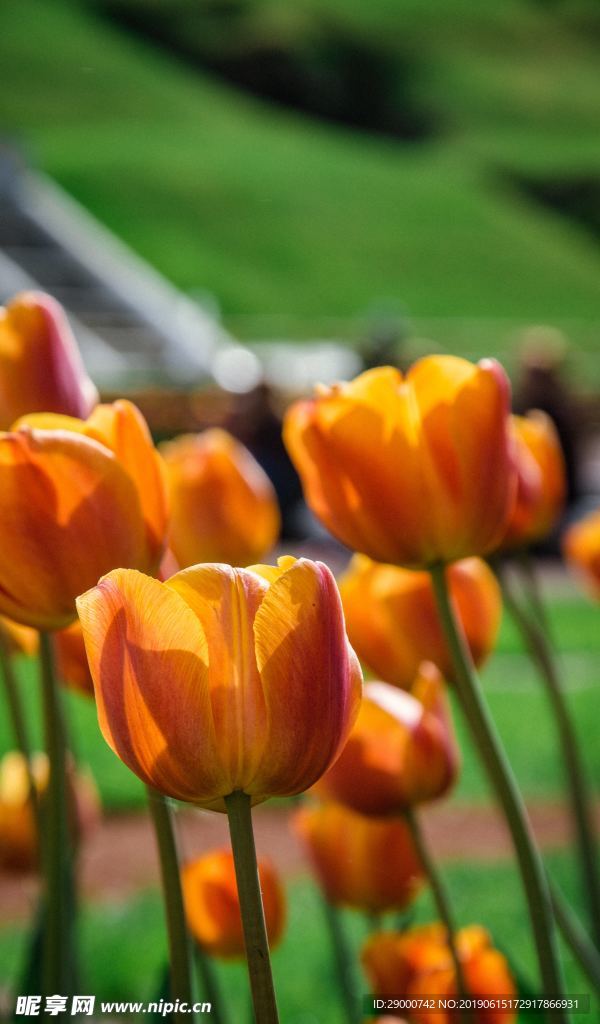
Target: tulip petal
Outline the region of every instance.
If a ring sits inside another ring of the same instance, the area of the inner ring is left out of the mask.
[[[59,628],[68,624],[75,616],[74,598],[117,564],[127,566],[141,564],[143,527],[139,502],[131,480],[110,451],[91,439],[70,433],[24,430],[0,436],[0,520],[3,525],[3,538],[0,547],[0,612],[22,623],[41,628]]]
[[[163,584],[133,570],[115,570],[101,580],[98,585],[79,598],[77,603],[95,689],[100,728],[108,744],[127,766],[146,783],[174,797],[193,802],[227,792],[214,726],[209,693],[207,640],[197,617],[178,594]]]
[[[253,573],[221,564],[208,564],[183,570],[168,580],[165,586],[180,595],[200,621],[208,646],[208,683],[213,716],[219,739],[221,760],[226,767],[229,788],[227,792],[242,788],[247,792],[253,792],[250,782],[257,772],[269,742],[267,708],[255,657],[253,623],[267,589],[266,582]]]
[[[255,786],[270,794],[290,794],[301,791],[315,782],[339,753],[358,710],[362,678],[358,662],[346,639],[341,602],[333,576],[325,565],[300,559],[274,581],[265,595],[256,617],[254,626],[257,664],[261,676],[269,719],[273,724],[269,738],[269,752]]]

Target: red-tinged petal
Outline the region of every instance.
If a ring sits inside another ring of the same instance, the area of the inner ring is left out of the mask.
[[[228,793],[214,727],[210,700],[207,639],[198,619],[180,595],[165,585],[135,571],[115,570],[77,601],[95,691],[100,728],[108,744],[135,774],[159,791],[184,800],[201,803]]]
[[[267,583],[254,573],[221,564],[208,564],[183,570],[168,580],[165,586],[180,595],[197,617],[207,641],[208,683],[212,712],[219,741],[219,755],[228,779],[228,793],[239,788],[255,796],[253,781],[263,759],[271,760],[268,714],[255,656],[253,624],[267,589]]]
[[[300,559],[278,577],[270,586],[257,613],[254,626],[257,663],[263,686],[269,725],[268,754],[253,785],[253,791],[284,795],[302,791],[314,783],[339,754],[358,709],[362,678],[358,662],[347,641],[339,594],[331,572],[325,565]]]
[[[26,413],[37,411],[50,411],[86,418],[98,400],[97,391],[85,370],[74,338],[61,306],[50,296],[40,292],[22,292],[4,309],[0,309],[0,427],[6,430],[16,418]]]
[[[24,430],[0,436],[0,520],[4,542],[0,546],[0,612],[24,624],[44,629],[54,629],[67,625],[75,617],[75,597],[97,582],[98,578],[116,565],[133,566],[143,564],[143,523],[138,499],[131,480],[110,451],[91,439],[64,432]]]

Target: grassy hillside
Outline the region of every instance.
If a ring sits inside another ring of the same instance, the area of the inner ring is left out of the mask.
[[[355,0],[327,0],[328,6],[414,54],[416,94],[439,118],[442,129],[426,142],[408,144],[340,128],[251,98],[119,29],[88,7],[65,1],[24,0],[3,10],[0,56],[9,87],[0,93],[0,127],[23,143],[32,158],[181,287],[215,295],[229,325],[242,334],[336,332],[377,304],[406,309],[418,332],[472,355],[511,348],[523,324],[542,321],[566,326],[579,350],[581,372],[593,373],[600,288],[600,253],[592,236],[581,226],[527,198],[513,183],[513,174],[549,175],[598,172],[596,49],[584,19],[589,5],[537,5],[523,2],[468,4],[466,0],[362,4]]]

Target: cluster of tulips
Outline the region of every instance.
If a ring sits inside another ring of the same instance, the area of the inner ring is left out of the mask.
[[[129,400],[100,405],[60,306],[46,294],[17,295],[0,319],[0,615],[0,647],[7,698],[19,752],[7,754],[0,768],[0,865],[8,867],[38,864],[44,880],[40,988],[47,995],[73,992],[76,957],[73,866],[76,843],[98,816],[97,796],[69,752],[58,680],[95,700],[100,730],[117,757],[145,783],[160,856],[170,955],[170,998],[192,1004],[189,933],[195,937],[205,987],[217,1015],[220,1002],[210,956],[246,956],[257,1023],[278,1021],[268,947],[282,934],[285,918],[284,891],[270,862],[256,863],[250,808],[272,797],[308,795],[293,815],[323,893],[348,1020],[362,1019],[336,911],[339,906],[359,907],[374,925],[360,956],[373,994],[512,996],[517,990],[507,961],[479,923],[457,930],[450,895],[420,826],[420,807],[449,793],[460,767],[447,690],[452,688],[512,834],[539,963],[538,990],[558,999],[564,991],[557,941],[557,924],[595,988],[600,988],[600,888],[588,789],[560,677],[547,640],[542,603],[526,550],[556,526],[565,499],[564,467],[556,432],[543,413],[511,417],[508,380],[499,364],[432,355],[403,375],[394,368],[378,368],[290,407],[283,438],[302,480],[307,503],[328,530],[356,554],[338,585],[326,564],[283,555],[275,565],[259,564],[279,536],[279,517],[272,485],[248,451],[221,429],[176,439],[156,449],[142,415]],[[494,646],[503,600],[514,614],[551,699],[572,807],[590,922],[581,923],[551,881],[535,843],[522,799],[481,690],[476,670]],[[195,862],[179,865],[171,814],[172,799],[228,815],[232,850],[208,851]],[[33,755],[11,661],[14,651],[38,652],[46,753]],[[600,594],[600,512],[568,531],[564,550]],[[405,912],[423,885],[430,885],[439,920],[412,928]],[[455,1021],[460,1017],[412,1009],[410,1021]],[[484,1024],[517,1017],[487,1009],[475,1018]],[[521,585],[504,571],[509,558],[521,566]],[[381,914],[392,911],[396,927],[382,927]],[[569,1014],[559,1006],[550,1019],[566,1022]],[[361,663],[372,679],[363,688]]]

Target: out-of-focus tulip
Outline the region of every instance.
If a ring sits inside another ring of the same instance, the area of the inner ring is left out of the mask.
[[[5,755],[0,762],[0,868],[12,871],[31,871],[37,868],[39,856],[37,829],[34,814],[29,797],[29,784],[25,758],[21,753],[14,751]],[[67,767],[67,776],[70,811],[70,825],[74,842],[78,843],[93,830],[98,821],[100,813],[100,801],[93,779],[87,772],[75,773],[71,763]],[[46,754],[37,753],[32,757],[31,768],[36,792],[42,811],[49,778],[49,767]]]
[[[89,666],[80,622],[78,620],[65,629],[56,632],[54,639],[54,646],[56,661],[57,676],[60,682],[69,688],[94,698],[94,688]]]
[[[504,550],[529,545],[546,537],[557,523],[563,510],[566,493],[566,473],[563,453],[554,423],[543,411],[532,410],[525,416],[511,416],[511,426],[518,477],[516,497],[506,532],[499,546]]]
[[[350,383],[319,390],[314,400],[297,402],[286,414],[284,440],[303,482],[306,501],[327,528],[347,546],[381,562],[420,567],[486,553],[496,547],[505,530],[517,486],[508,426],[509,384],[503,369],[491,359],[476,365],[452,356],[431,356],[416,362],[405,377],[391,366],[367,371]]]
[[[79,351],[62,308],[50,295],[34,291],[20,293],[4,308],[0,308],[0,429],[6,429],[19,417],[27,413],[49,411],[83,418],[87,417],[98,400],[97,390],[85,371]]]
[[[444,927],[440,923],[413,928],[403,933],[381,932],[370,937],[363,948],[362,961],[375,996],[391,995],[418,999],[427,996],[448,998],[457,995],[455,973]],[[479,925],[460,929],[456,936],[457,951],[462,965],[468,994],[472,996],[516,996],[516,989],[505,957],[492,947],[489,933]],[[421,1024],[452,1024],[457,1016],[452,1010],[434,1009],[412,1009],[410,1019]],[[472,1017],[476,1024],[510,1024],[517,1019],[516,1011],[482,1009]]]
[[[245,947],[233,856],[229,850],[219,850],[211,852],[184,866],[182,870],[182,884],[186,915],[190,932],[202,948],[211,955],[227,959],[245,956]],[[277,873],[268,860],[259,858],[258,868],[265,919],[270,947],[274,948],[280,940],[284,929],[286,912],[284,892]]]
[[[411,806],[438,798],[447,792],[456,778],[459,756],[452,728],[449,708],[442,679],[434,665],[426,662],[422,664],[419,675],[410,693],[382,682],[367,683],[358,717],[341,755],[315,787],[321,797],[338,800],[361,814],[380,816],[395,815]]]
[[[374,562],[366,556],[356,555],[339,583],[349,639],[361,660],[381,679],[406,689],[412,685],[422,661],[428,659],[435,663],[444,677],[451,680],[453,674],[452,659],[440,620],[429,574]],[[475,557],[454,563],[448,570],[448,579],[453,600],[475,663],[480,666],[493,648],[499,628],[502,611],[502,598],[495,575],[485,562]]]
[[[279,534],[280,518],[275,491],[268,477],[246,447],[222,429],[211,429],[199,434],[182,436],[160,447],[167,469],[172,511],[170,545],[181,568],[202,562],[221,562],[242,566],[259,561],[273,548]]]
[[[302,808],[295,815],[294,826],[304,842],[317,876],[329,902],[335,905],[344,905],[374,913],[404,909],[413,900],[424,880],[423,870],[414,847],[408,827],[403,820],[375,819],[358,814],[339,804],[329,802]]]
[[[41,629],[65,628],[75,617],[75,597],[97,582],[100,576],[116,566],[135,567],[152,573],[158,568],[166,540],[168,514],[161,462],[140,412],[131,403],[120,401],[111,406],[98,406],[87,422],[59,415],[37,414],[21,419],[10,433],[0,434],[0,530],[4,541],[0,547],[0,612],[21,623]]]
[[[163,583],[133,571],[115,570],[77,601],[95,690],[100,726],[110,747],[143,781],[168,795],[223,812],[225,796],[242,789],[256,804],[273,795],[292,795],[311,786],[335,759],[344,744],[360,703],[361,679],[359,663],[347,640],[339,594],[330,570],[321,563],[283,557],[277,565],[237,569],[221,564],[202,565],[181,571]]]
[[[37,631],[29,627],[22,625],[0,615],[0,640],[7,654],[23,654],[31,656],[37,653],[39,641],[39,637]]]
[[[595,597],[600,599],[600,508],[587,515],[568,529],[563,538],[563,551],[566,558],[576,572],[581,575]]]

